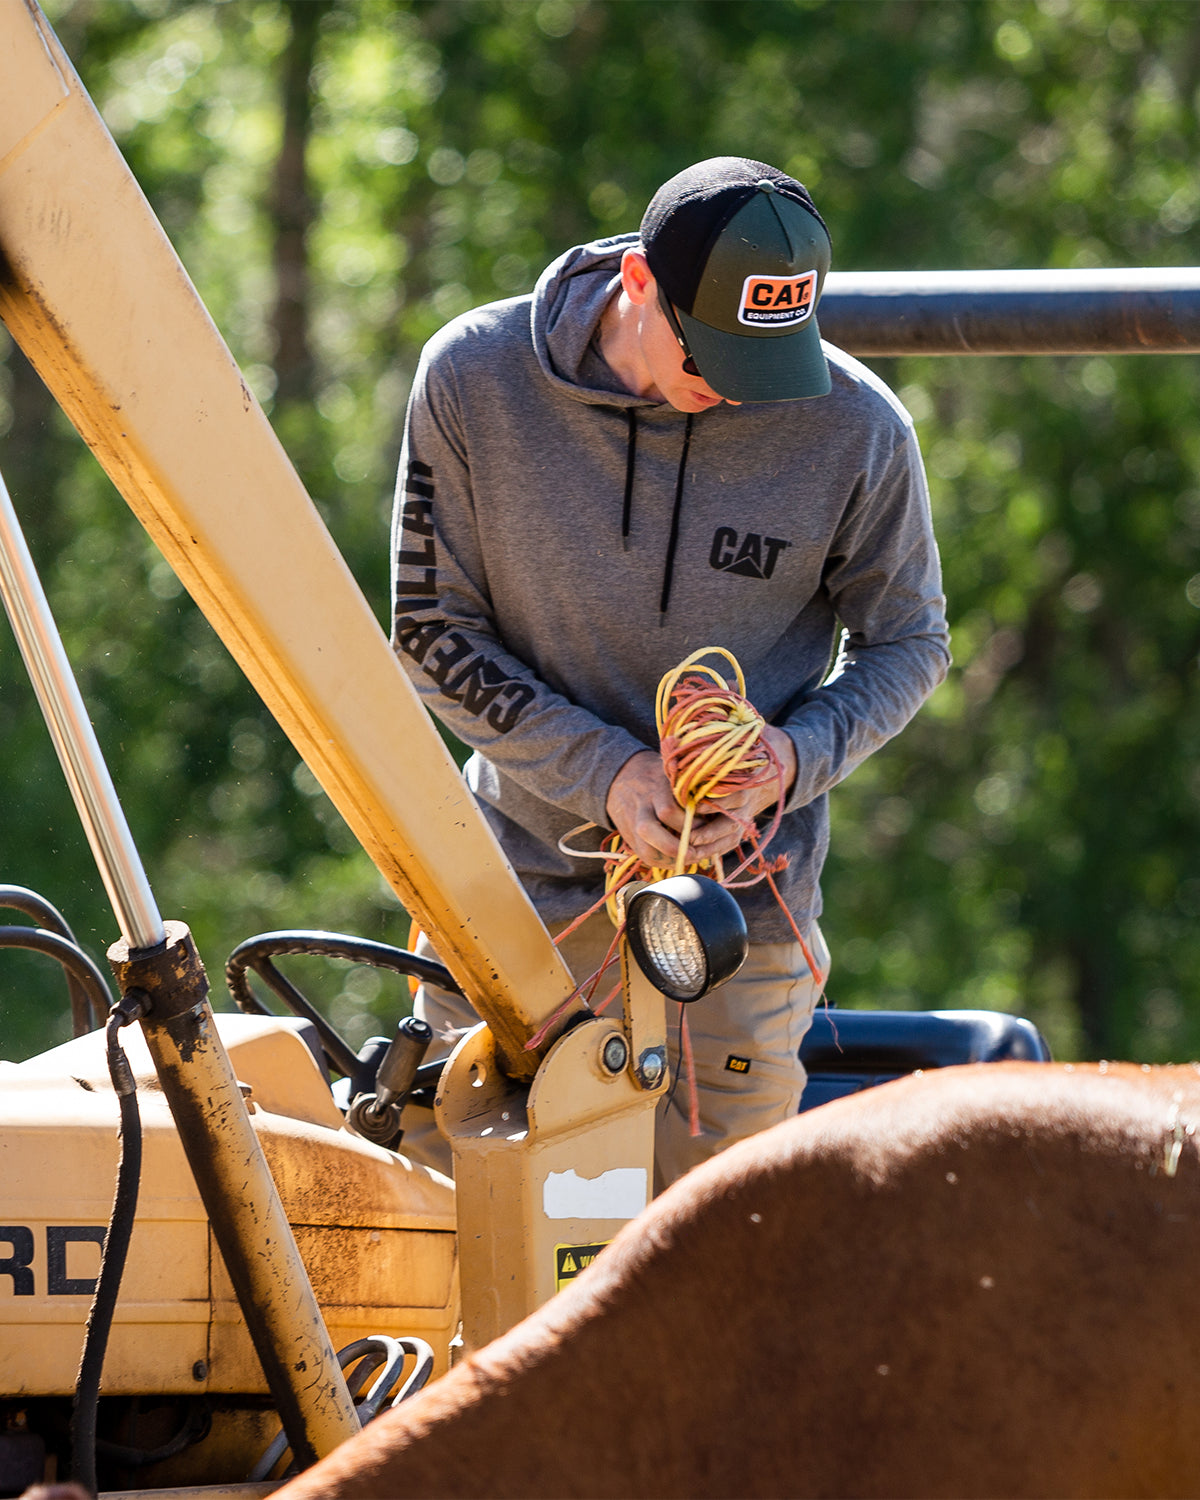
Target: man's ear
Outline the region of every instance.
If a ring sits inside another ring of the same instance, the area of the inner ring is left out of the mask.
[[[637,247],[629,247],[623,254],[621,265],[622,287],[630,302],[640,306],[653,297],[656,289],[655,279],[651,271],[644,251]]]

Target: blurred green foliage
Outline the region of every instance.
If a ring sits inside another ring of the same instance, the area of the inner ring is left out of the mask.
[[[47,13],[381,619],[387,610],[387,511],[407,389],[421,343],[448,318],[476,302],[527,290],[544,263],[571,242],[634,227],[658,182],[695,159],[727,151],[773,161],[806,181],[833,230],[837,269],[1193,264],[1197,261],[1200,7],[1164,0],[381,0],[54,0]],[[876,361],[913,411],[927,456],[954,632],[956,667],[915,723],[834,794],[834,844],[824,889],[838,1003],[903,1008],[997,1007],[1033,1017],[1061,1056],[1181,1060],[1200,1051],[1200,376],[1194,357]],[[0,376],[0,458],[163,911],[190,922],[217,988],[225,954],[253,931],[320,925],[402,942],[408,919],[16,350],[5,344]],[[117,934],[7,630],[0,630],[0,878],[33,886],[57,903],[97,956]],[[8,1058],[39,1050],[67,1034],[65,994],[43,961],[4,954],[0,1046]],[[305,365],[285,365],[276,301],[285,218],[279,165],[301,131]],[[404,996],[369,970],[347,970],[313,988],[353,1040],[395,1018]],[[284,116],[300,66],[304,109]]]

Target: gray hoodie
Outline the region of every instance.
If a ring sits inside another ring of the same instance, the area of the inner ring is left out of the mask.
[[[599,317],[619,286],[620,256],[636,234],[576,247],[547,268],[532,294],[487,305],[453,320],[428,342],[410,399],[393,519],[393,645],[426,705],[474,752],[465,775],[545,921],[570,920],[593,902],[601,890],[601,866],[561,852],[558,840],[584,822],[606,825],[606,799],[615,774],[636,751],[657,746],[653,703],[662,675],[702,646],[723,646],[741,662],[751,703],[796,742],[799,773],[770,853],[789,856],[777,882],[802,932],[821,911],[819,876],[828,845],[827,791],[908,722],[949,666],[948,633],[924,472],[910,418],[891,392],[865,367],[827,344],[833,391],[815,400],[712,408],[692,417],[626,392],[598,353]],[[765,883],[737,892],[755,942],[786,941],[791,929]],[[595,848],[595,832],[573,842]]]

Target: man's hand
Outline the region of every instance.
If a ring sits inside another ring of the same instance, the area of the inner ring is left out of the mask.
[[[785,801],[793,786],[797,771],[796,751],[790,736],[783,730],[766,725],[761,737],[774,751],[783,768],[783,785],[781,794],[779,779],[773,776],[761,784],[719,799],[706,800],[698,804],[696,822],[690,844],[692,852],[700,857],[710,858],[731,852],[746,840],[746,826],[779,801]]]
[[[643,864],[660,865],[674,863],[685,817],[675,800],[658,755],[649,750],[633,755],[614,779],[607,802],[608,818]],[[689,854],[696,859],[712,858],[734,851],[745,839],[745,827],[780,798],[778,779],[773,777],[763,784],[718,800],[701,802],[697,809],[689,842]],[[783,800],[794,785],[797,768],[795,747],[787,732],[767,725],[762,734],[782,763],[784,775]]]
[[[635,754],[620,770],[612,783],[606,804],[607,815],[612,825],[639,859],[647,865],[673,864],[678,850],[678,833],[683,828],[684,814],[675,799],[658,754],[649,749]]]
[[[778,778],[773,775],[762,783],[735,794],[701,802],[696,811],[705,814],[722,813],[734,815],[744,823],[749,822],[781,800],[785,802],[794,784],[797,771],[797,758],[793,741],[785,731],[767,725],[762,732],[762,739],[774,752],[783,769],[782,794]]]

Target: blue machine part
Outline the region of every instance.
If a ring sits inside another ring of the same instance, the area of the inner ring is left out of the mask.
[[[887,1012],[819,1008],[799,1052],[809,1077],[800,1105],[802,1111],[920,1070],[978,1062],[1051,1060],[1050,1049],[1038,1029],[1028,1020],[1005,1013],[980,1011]]]

